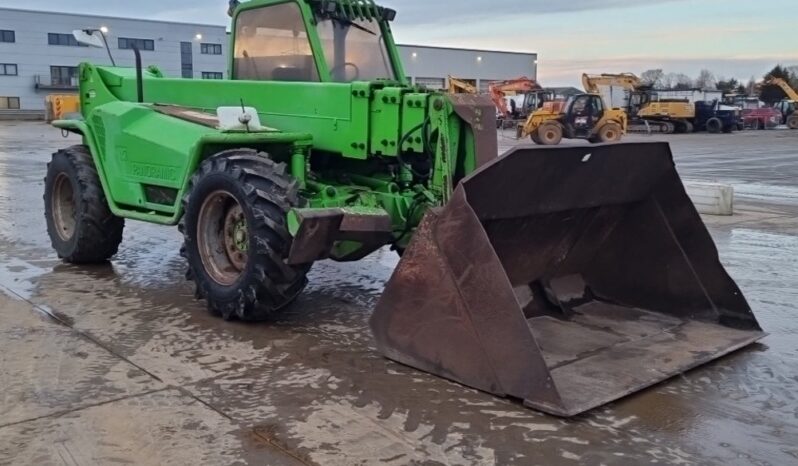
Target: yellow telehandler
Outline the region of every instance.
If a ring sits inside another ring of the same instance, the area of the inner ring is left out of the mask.
[[[563,138],[572,139],[586,139],[593,143],[620,141],[626,132],[628,121],[626,113],[622,110],[608,108],[602,97],[596,94],[582,94],[571,97],[566,101],[557,101],[547,102],[538,110],[530,114],[525,123],[519,127],[519,137],[524,138],[528,136],[538,145],[558,145]]]

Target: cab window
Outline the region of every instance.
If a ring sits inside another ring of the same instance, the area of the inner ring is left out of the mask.
[[[235,28],[234,73],[235,79],[246,80],[298,81],[317,82],[319,78],[308,36],[299,7],[296,3],[290,2],[241,12],[238,16]]]

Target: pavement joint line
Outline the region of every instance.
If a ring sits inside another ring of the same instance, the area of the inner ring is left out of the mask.
[[[41,306],[32,302],[12,289],[6,286],[0,285],[1,288],[6,290],[23,301],[27,303],[35,309],[51,318],[55,322],[69,329],[80,337],[104,350],[117,358],[122,360],[140,370],[155,380],[161,383],[165,383],[163,380],[145,368],[133,362],[124,356],[120,354],[98,340],[88,333],[75,328],[75,327]]]
[[[222,411],[208,402],[202,399],[183,386],[175,386],[172,388],[175,388],[185,395],[191,398],[210,409],[216,412],[229,420],[241,422],[233,417]]]
[[[168,390],[172,390],[175,388],[169,386],[161,388],[150,390],[136,394],[128,395],[123,396],[101,402],[86,405],[70,409],[59,411],[44,415],[4,424],[0,424],[0,429],[11,427],[18,425],[32,422],[43,419],[60,417],[72,413],[91,408],[102,406],[124,400],[143,396],[147,396],[152,394]]]
[[[307,466],[313,466],[317,463],[310,462],[300,456],[292,451],[287,449],[279,444],[274,442],[273,440],[257,431],[257,429],[251,428],[250,429],[254,435],[276,449],[296,460],[300,463]]]
[[[185,395],[191,398],[229,420],[245,426],[245,422],[226,413],[193,393],[187,388],[183,386],[173,386]],[[298,461],[304,465],[312,466],[314,463],[308,462],[296,453],[275,442],[266,436],[262,435],[257,429],[250,427],[244,427],[249,430],[256,436],[264,441],[271,446],[283,453]],[[202,382],[195,382],[188,385],[195,385]]]

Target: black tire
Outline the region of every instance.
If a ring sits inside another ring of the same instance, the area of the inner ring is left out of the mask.
[[[563,135],[563,128],[558,122],[547,122],[542,124],[537,130],[537,137],[542,145],[557,145],[561,142]]]
[[[606,143],[619,142],[622,138],[623,132],[622,128],[618,123],[612,122],[608,122],[601,127],[598,132],[598,136],[600,141]]]
[[[723,122],[718,118],[714,117],[707,120],[706,124],[706,128],[707,132],[714,134],[720,133],[723,129]]]
[[[47,166],[44,197],[47,230],[53,247],[60,258],[69,263],[78,264],[103,263],[116,254],[123,237],[124,219],[116,216],[111,212],[89,150],[86,146],[77,145],[59,151],[53,154],[51,162]]]
[[[306,276],[312,265],[292,266],[286,263],[292,240],[286,225],[286,216],[291,207],[300,207],[305,203],[299,196],[299,186],[296,180],[286,172],[285,164],[274,162],[264,153],[248,149],[237,149],[222,152],[202,162],[190,181],[188,192],[183,200],[184,215],[179,227],[184,236],[184,244],[180,254],[188,260],[187,279],[195,283],[195,296],[206,301],[209,310],[227,320],[235,318],[248,321],[265,320],[295,300],[307,284]],[[233,226],[229,222],[229,218],[237,221]]]
[[[684,132],[687,134],[693,133],[695,130],[695,128],[692,122],[689,121],[685,121],[684,124]]]
[[[793,130],[798,129],[798,115],[790,115],[792,116],[788,117],[786,123],[788,128]]]

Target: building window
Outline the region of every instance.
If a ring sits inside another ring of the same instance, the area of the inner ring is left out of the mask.
[[[51,84],[54,86],[77,86],[77,80],[78,68],[71,66],[50,66]]]
[[[154,40],[148,39],[126,38],[120,37],[118,40],[118,49],[132,49],[135,45],[139,50],[150,51],[154,51]]]
[[[69,46],[76,46],[87,47],[87,45],[79,43],[72,34],[54,33],[48,33],[48,45]]]
[[[0,42],[13,43],[15,42],[15,32],[11,30],[0,30]]]
[[[192,79],[193,77],[193,47],[191,42],[181,42],[181,74],[183,78]]]
[[[6,97],[0,96],[0,110],[16,109],[20,109],[20,101],[19,97]]]
[[[213,44],[201,43],[201,54],[212,55],[222,55],[222,44]]]
[[[223,73],[221,72],[202,72],[202,79],[215,79],[219,80],[223,79]]]
[[[18,68],[16,64],[4,64],[0,63],[0,76],[18,76]]]

